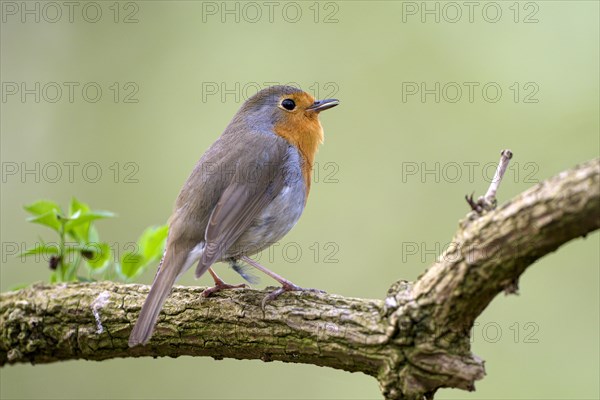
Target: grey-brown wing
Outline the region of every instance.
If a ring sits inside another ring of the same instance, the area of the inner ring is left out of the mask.
[[[281,191],[285,184],[284,170],[285,154],[281,152],[274,157],[276,159],[262,165],[254,165],[236,173],[229,186],[225,189],[211,215],[206,229],[204,250],[196,271],[196,277],[200,276],[214,263],[220,259],[246,230],[254,219],[258,216]],[[245,249],[239,249],[240,253]]]

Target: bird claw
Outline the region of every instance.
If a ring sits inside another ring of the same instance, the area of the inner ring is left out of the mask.
[[[222,284],[217,284],[214,286],[206,289],[200,294],[205,298],[206,298],[215,293],[219,292],[223,290],[235,289],[244,288],[248,288],[248,285],[244,283],[236,285],[227,284],[225,283],[220,283]]]
[[[285,284],[279,288],[266,295],[262,301],[261,305],[263,310],[264,310],[267,304],[277,298],[282,294],[286,292],[293,291],[307,292],[320,293],[326,293],[322,290],[309,288],[303,288],[293,284]]]

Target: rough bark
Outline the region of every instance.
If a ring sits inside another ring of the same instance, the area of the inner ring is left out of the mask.
[[[224,292],[207,299],[200,297],[203,288],[177,286],[168,300],[149,345],[128,348],[128,336],[149,288],[145,285],[104,282],[50,285],[40,284],[22,290],[0,294],[0,365],[25,362],[44,363],[72,359],[102,360],[117,357],[165,356],[176,357],[182,355],[259,359],[312,364],[368,374],[378,379],[384,396],[389,399],[418,399],[432,396],[439,387],[452,387],[473,390],[475,381],[485,376],[483,361],[470,352],[469,333],[475,319],[499,292],[515,292],[519,277],[534,261],[569,241],[600,228],[600,159],[595,159],[558,175],[528,190],[497,209],[480,215],[473,212],[462,221],[449,249],[414,283],[400,281],[393,284],[384,300],[350,298],[322,293],[289,293],[262,308],[261,303],[266,291],[240,290]]]

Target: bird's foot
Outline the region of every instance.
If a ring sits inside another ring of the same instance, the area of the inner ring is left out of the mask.
[[[248,285],[244,284],[244,283],[236,285],[232,285],[226,283],[222,281],[221,282],[217,282],[216,281],[215,286],[205,289],[201,294],[202,296],[206,298],[215,293],[219,292],[223,290],[235,289],[244,288],[248,288]]]
[[[277,298],[282,294],[286,292],[292,291],[296,291],[318,293],[324,293],[324,291],[317,289],[307,288],[303,288],[294,284],[290,282],[282,283],[282,287],[279,288],[273,291],[266,296],[264,298],[262,302],[262,308],[264,309],[267,304]]]

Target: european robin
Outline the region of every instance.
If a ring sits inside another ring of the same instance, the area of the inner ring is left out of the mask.
[[[195,277],[199,277],[208,270],[216,285],[204,291],[203,296],[225,289],[238,288],[246,285],[228,285],[219,278],[210,266],[217,262],[226,262],[243,275],[239,262],[242,261],[265,273],[280,283],[281,287],[269,295],[265,300],[273,299],[283,292],[303,289],[249,258],[281,239],[295,225],[304,209],[310,189],[312,169],[317,148],[323,140],[323,130],[319,120],[319,113],[340,104],[337,99],[316,100],[309,94],[290,86],[273,86],[260,91],[245,102],[222,134],[202,156],[181,190],[169,222],[169,230],[166,248],[151,288],[129,340],[130,346],[147,343],[152,335],[158,316],[177,278],[197,262]]]

